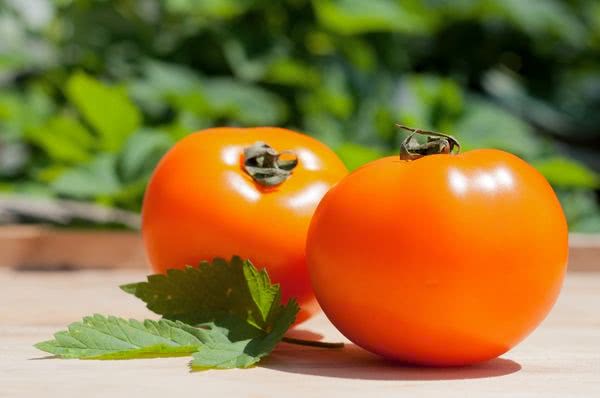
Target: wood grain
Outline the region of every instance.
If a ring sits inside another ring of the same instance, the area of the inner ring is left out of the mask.
[[[404,366],[387,362],[349,343],[342,350],[327,350],[280,344],[273,355],[256,368],[245,370],[188,372],[186,358],[155,359],[116,361],[88,361],[49,359],[31,346],[36,342],[47,339],[56,331],[85,315],[97,312],[138,318],[152,317],[142,303],[120,292],[117,285],[142,279],[146,270],[141,269],[64,271],[60,272],[19,271],[0,267],[0,397],[89,397],[128,396],[159,397],[176,396],[239,397],[374,397],[397,396],[420,397],[600,397],[600,273],[577,272],[568,274],[564,289],[556,306],[546,321],[524,342],[501,358],[477,366],[447,369],[434,369]],[[293,334],[298,337],[317,338],[321,336],[330,341],[344,339],[321,314],[300,326]],[[398,338],[402,338],[402,331],[398,329]]]

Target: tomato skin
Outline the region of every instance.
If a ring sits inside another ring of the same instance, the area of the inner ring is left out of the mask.
[[[504,353],[530,333],[546,316],[558,296],[566,268],[568,251],[568,234],[566,220],[552,188],[538,172],[519,158],[499,150],[475,150],[459,155],[433,155],[412,161],[403,161],[396,157],[384,158],[370,163],[350,174],[327,193],[314,214],[307,241],[307,259],[313,287],[320,305],[333,324],[348,338],[363,348],[394,360],[433,366],[463,365],[488,360]]]
[[[214,128],[192,134],[177,143],[160,161],[147,187],[142,212],[142,233],[148,257],[155,272],[163,273],[170,268],[181,268],[218,257],[230,259],[234,254],[249,259],[258,267],[266,268],[272,280],[281,284],[283,301],[295,296],[302,308],[297,321],[305,319],[318,309],[310,285],[305,258],[305,242],[310,219],[320,199],[331,186],[347,174],[346,168],[334,153],[323,144],[308,136],[280,128],[260,127],[256,128]],[[300,162],[287,180],[275,187],[264,187],[253,180],[243,169],[243,149],[259,141],[266,142],[278,151],[295,150]]]

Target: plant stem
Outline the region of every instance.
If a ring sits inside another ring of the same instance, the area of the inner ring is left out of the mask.
[[[291,344],[316,347],[323,348],[344,348],[344,343],[340,342],[324,342],[320,341],[308,340],[298,339],[290,337],[283,337],[282,341]]]
[[[453,137],[447,134],[443,133],[419,129],[414,128],[398,124],[395,125],[398,127],[413,132],[400,144],[400,160],[415,160],[428,155],[439,154],[448,154],[452,153],[454,149],[457,149],[457,153],[460,153],[461,147],[459,142]],[[415,135],[422,135],[427,137],[427,142],[421,144],[415,140]]]

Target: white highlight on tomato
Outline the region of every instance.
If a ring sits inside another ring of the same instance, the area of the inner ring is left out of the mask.
[[[223,148],[221,153],[221,157],[224,163],[231,166],[239,165],[240,161],[241,154],[243,153],[243,148],[240,146],[227,146]]]
[[[449,170],[449,183],[452,190],[456,193],[460,195],[465,194],[468,189],[469,183],[468,178],[459,170],[453,168]]]
[[[455,168],[449,170],[448,179],[450,187],[457,194],[462,195],[470,190],[474,190],[486,192],[493,192],[499,189],[512,187],[514,184],[514,180],[512,174],[504,167],[500,166],[490,171],[485,171],[479,170],[471,175],[468,175],[461,171]]]
[[[254,183],[247,180],[243,177],[237,173],[233,171],[227,171],[226,174],[226,178],[231,188],[244,197],[249,200],[255,202],[260,199],[260,193],[254,185]]]
[[[514,181],[513,176],[507,168],[501,166],[496,169],[494,173],[498,184],[504,187],[509,188],[513,186],[514,185]]]
[[[305,149],[302,148],[294,150],[298,159],[300,167],[306,170],[319,170],[322,166],[320,161],[318,157],[312,152]]]
[[[474,188],[478,188],[481,190],[491,192],[495,190],[497,186],[496,180],[493,174],[486,172],[479,172],[474,176],[472,180],[473,184],[472,184]]]
[[[287,199],[287,204],[292,207],[297,208],[307,207],[308,209],[312,211],[316,203],[318,203],[328,190],[328,184],[321,182],[315,182],[304,189],[300,191],[296,194],[292,196]]]

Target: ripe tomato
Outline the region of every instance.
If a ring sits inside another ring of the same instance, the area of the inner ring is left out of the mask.
[[[372,162],[350,174],[329,191],[318,206],[311,224],[307,241],[307,259],[313,287],[321,307],[332,322],[348,338],[363,348],[392,359],[426,365],[463,365],[491,359],[504,353],[520,341],[544,319],[558,296],[567,263],[567,225],[559,203],[550,185],[536,170],[519,158],[500,150],[474,150],[463,154],[437,154],[410,161],[389,157]]]
[[[281,284],[283,300],[296,297],[303,308],[298,321],[309,316],[316,308],[305,262],[305,241],[310,220],[319,201],[329,188],[347,173],[346,168],[334,153],[323,144],[308,136],[280,128],[261,127],[257,128],[214,128],[189,135],[174,146],[159,163],[148,185],[142,210],[143,237],[150,262],[156,272],[164,272],[170,268],[181,268],[218,257],[229,258],[235,255],[250,259],[258,267],[265,267],[273,281]],[[244,150],[258,141],[262,141],[281,151],[294,151],[298,164],[289,177],[266,186],[253,179],[244,168]]]

